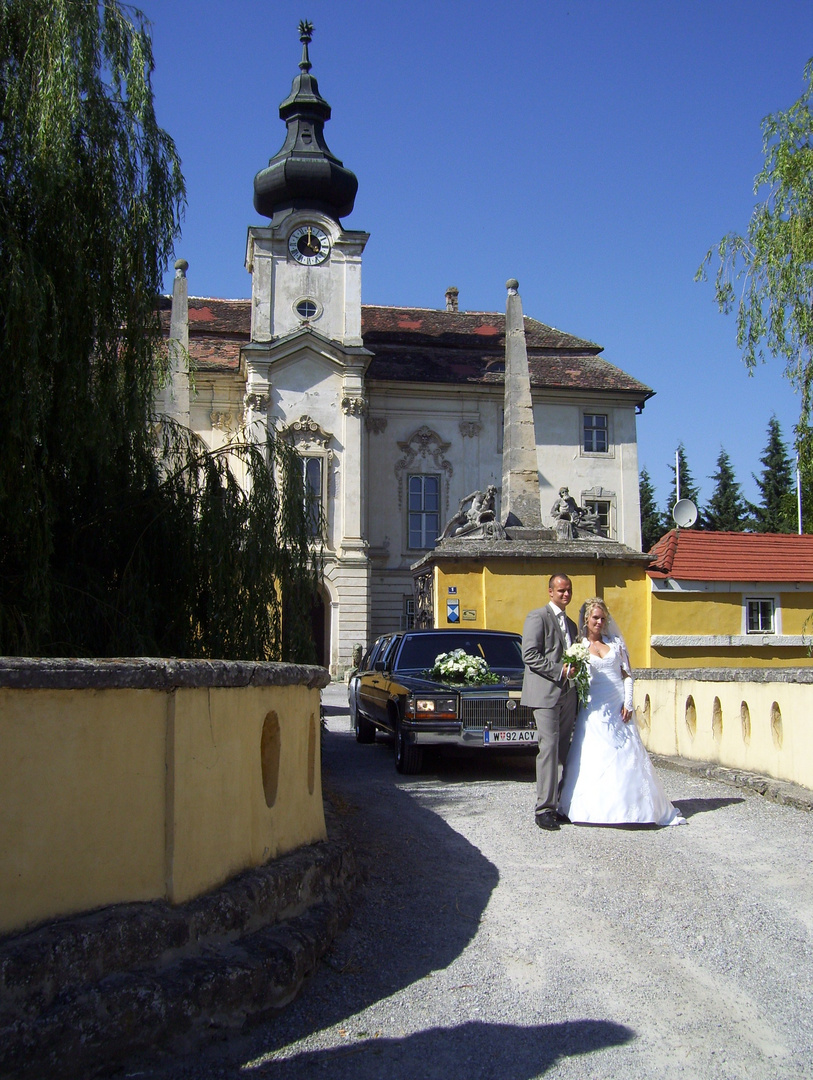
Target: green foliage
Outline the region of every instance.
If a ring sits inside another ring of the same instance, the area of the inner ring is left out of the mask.
[[[681,442],[677,448],[680,500],[687,499],[692,501],[698,509],[698,517],[694,528],[701,530],[705,528],[704,518],[700,510],[699,491],[690,471],[687,460],[684,446]],[[674,463],[669,463],[673,479],[671,495],[667,501],[665,517],[668,527],[672,527],[672,514],[677,500],[675,480],[676,468]]]
[[[766,352],[785,360],[785,375],[801,395],[801,424],[806,426],[810,413],[810,396],[813,373],[813,115],[810,102],[813,95],[813,58],[804,69],[805,91],[789,109],[766,117],[762,124],[764,165],[754,182],[755,195],[765,188],[765,198],[754,209],[746,236],[730,233],[709,251],[696,276],[704,280],[706,265],[717,255],[720,261],[715,281],[715,297],[722,312],[737,311],[737,342],[748,370],[752,371],[758,359],[764,360]]]
[[[788,533],[797,531],[797,519],[794,468],[783,439],[779,421],[773,416],[768,423],[768,441],[760,461],[764,467],[760,477],[754,475],[760,494],[760,504],[748,506],[754,518],[754,531],[766,533]]]
[[[152,46],[141,15],[112,0],[3,0],[0,9],[0,335],[0,651],[7,654],[66,655],[142,654],[267,657],[280,654],[279,581],[310,597],[317,571],[306,541],[301,470],[291,467],[291,451],[273,437],[268,448],[234,446],[229,453],[207,454],[192,436],[164,423],[160,447],[152,414],[154,387],[163,365],[155,303],[179,227],[185,191],[174,143],[156,124],[151,90]],[[240,460],[249,475],[248,493],[238,486],[228,460]],[[292,614],[291,624],[303,624],[310,604]],[[303,625],[291,625],[292,640],[303,642]]]
[[[648,552],[652,547],[668,529],[662,513],[656,505],[655,490],[650,477],[646,468],[642,468],[639,478],[639,488],[642,542],[642,551]]]
[[[750,523],[748,506],[742,494],[740,484],[736,481],[729,455],[722,447],[717,460],[717,472],[710,477],[715,483],[715,489],[704,511],[705,528],[711,531],[720,531],[739,532],[748,530]]]

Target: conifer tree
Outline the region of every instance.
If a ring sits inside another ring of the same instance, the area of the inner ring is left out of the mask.
[[[715,483],[714,491],[704,511],[705,529],[712,531],[721,531],[740,532],[748,529],[750,520],[748,506],[742,494],[740,485],[736,480],[729,456],[722,447],[717,460],[717,472],[710,477]]]
[[[645,467],[640,471],[639,482],[642,546],[644,552],[648,551],[668,529],[665,525],[663,515],[656,505],[655,490],[648,472]]]
[[[795,508],[795,487],[793,465],[782,437],[781,428],[776,416],[772,416],[768,425],[768,440],[760,461],[764,467],[760,477],[752,474],[760,493],[760,503],[748,507],[753,514],[756,531],[766,533],[782,533],[795,532],[797,528]]]
[[[163,369],[156,301],[179,228],[185,190],[174,142],[157,124],[153,105],[151,44],[144,17],[118,0],[4,0],[0,6],[0,431],[0,653],[19,655],[159,655],[279,658],[283,587],[306,597],[315,588],[316,570],[307,535],[301,474],[281,440],[271,439],[267,448],[243,444],[210,454],[195,437],[152,415],[156,382]],[[300,602],[286,631],[304,644],[291,659],[309,659],[309,607]],[[239,486],[228,463],[241,457],[249,476],[248,491]]]
[[[677,474],[679,478],[680,500],[687,499],[692,501],[697,508],[698,516],[694,528],[701,530],[706,527],[700,510],[699,491],[689,468],[684,447],[681,441],[678,446],[677,451],[679,470]],[[674,463],[670,463],[673,480],[672,491],[668,500],[665,517],[667,524],[671,527],[673,522],[672,515],[677,499],[675,484],[676,469]]]

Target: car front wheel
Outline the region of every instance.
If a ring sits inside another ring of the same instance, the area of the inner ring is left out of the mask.
[[[412,775],[420,773],[422,765],[423,753],[423,747],[408,743],[406,734],[403,730],[400,718],[395,720],[395,763],[397,771],[403,774]]]

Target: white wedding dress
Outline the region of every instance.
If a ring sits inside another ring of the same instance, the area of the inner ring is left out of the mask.
[[[624,691],[619,648],[610,642],[610,650],[604,657],[590,656],[590,691],[587,703],[580,706],[575,725],[574,734],[565,769],[559,808],[572,822],[597,824],[652,823],[663,826],[686,823],[684,819],[667,798],[654,770],[634,720],[624,723],[621,717]]]

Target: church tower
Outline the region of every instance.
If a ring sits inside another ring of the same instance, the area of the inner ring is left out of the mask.
[[[258,439],[264,438],[264,429],[272,423],[303,455],[306,482],[314,499],[322,506],[325,523],[325,582],[322,609],[313,616],[319,660],[335,673],[351,665],[353,645],[369,640],[369,563],[366,539],[365,373],[371,354],[363,348],[361,332],[361,258],[369,234],[344,229],[340,220],[352,212],[358,183],[354,174],[328,149],[323,130],[332,113],[311,71],[309,48],[314,27],[303,21],[299,26],[303,54],[289,94],[278,111],[287,128],[284,144],[254,179],[254,207],[270,223],[248,229],[246,265],[252,276],[251,341],[241,351],[246,373],[246,413]]]

